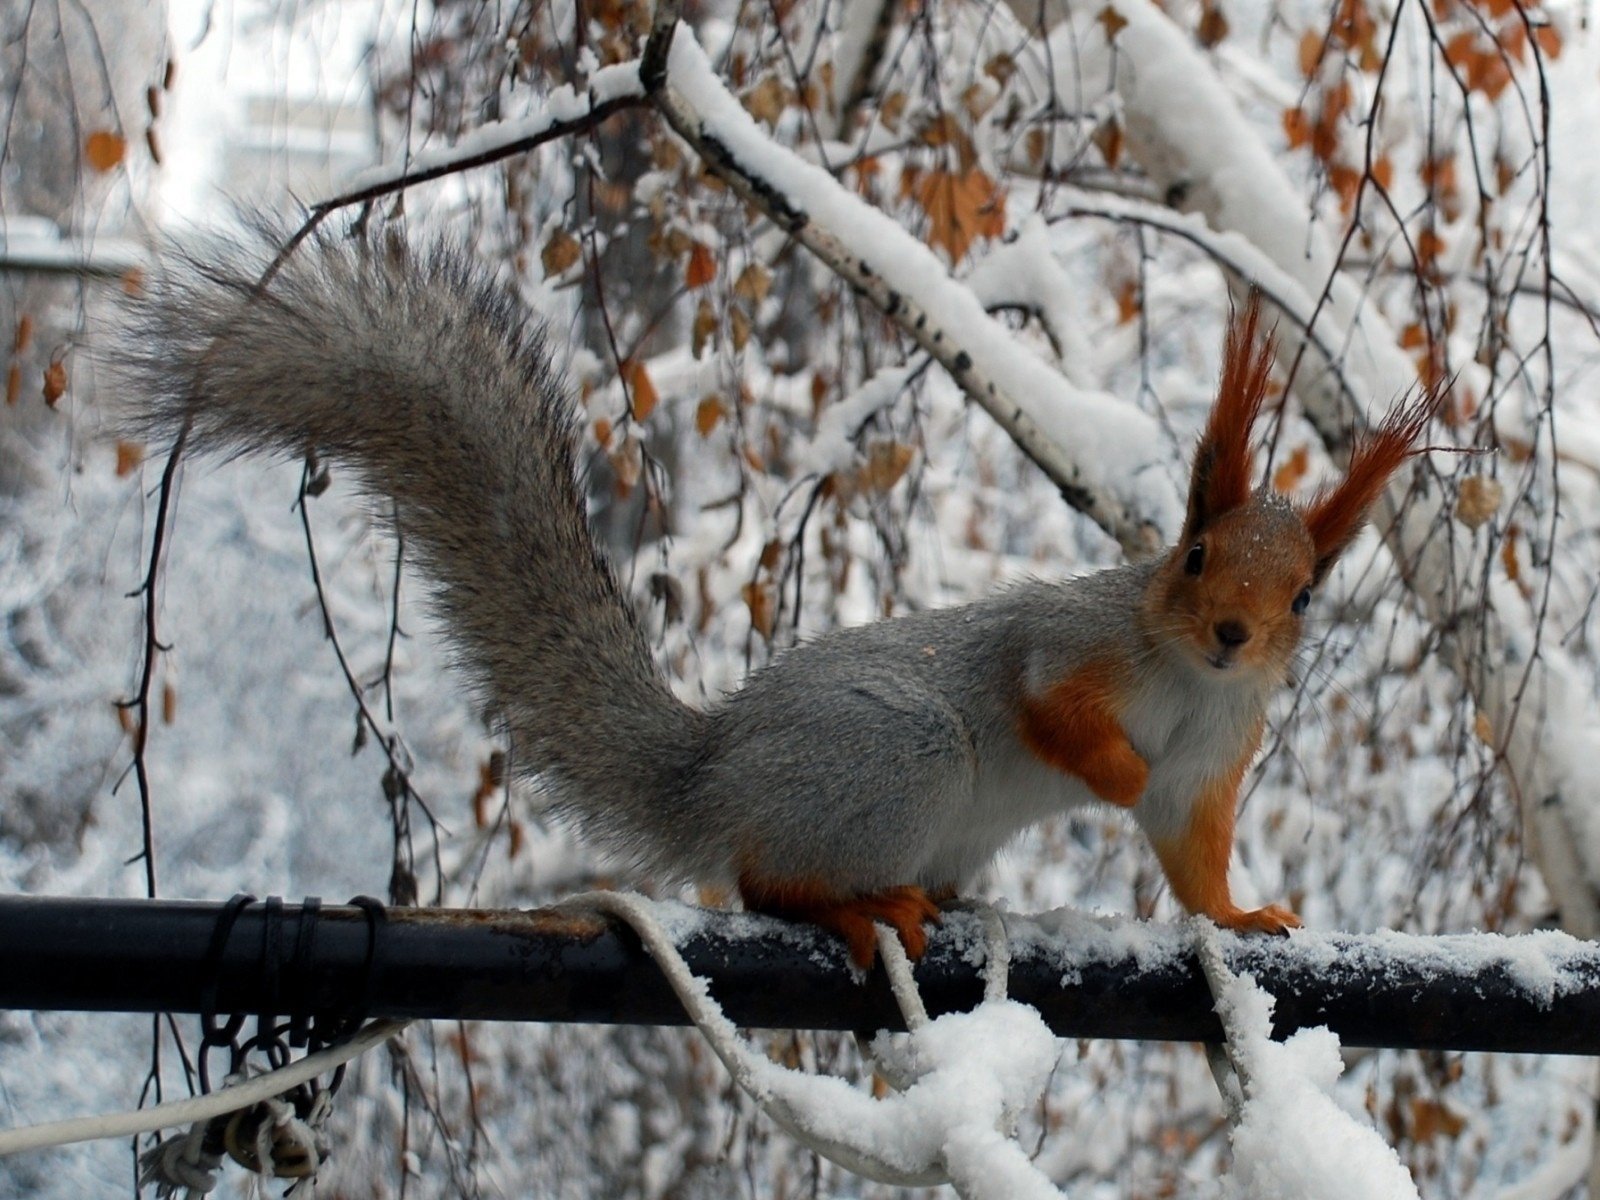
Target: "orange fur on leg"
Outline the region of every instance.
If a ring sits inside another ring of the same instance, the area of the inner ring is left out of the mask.
[[[940,924],[940,910],[921,887],[909,885],[888,888],[875,892],[845,897],[813,881],[799,880],[778,881],[762,879],[747,872],[739,877],[739,887],[746,909],[787,919],[815,924],[844,938],[853,962],[865,970],[875,963],[877,950],[875,922],[882,922],[895,930],[909,958],[918,960],[926,950],[927,936],[925,924]]]
[[[1108,663],[1096,663],[1079,670],[1048,690],[1042,697],[1025,699],[1021,719],[1021,739],[1035,755],[1053,767],[1082,779],[1097,796],[1119,806],[1130,807],[1137,802],[1148,780],[1149,767],[1131,745],[1112,708],[1114,671]]]
[[[1236,803],[1240,783],[1259,742],[1259,729],[1247,752],[1234,767],[1205,787],[1192,811],[1188,829],[1179,837],[1153,843],[1174,894],[1189,912],[1203,914],[1225,929],[1281,934],[1302,924],[1298,917],[1286,907],[1274,905],[1254,910],[1242,910],[1233,903],[1228,882],[1228,869],[1233,847]]]

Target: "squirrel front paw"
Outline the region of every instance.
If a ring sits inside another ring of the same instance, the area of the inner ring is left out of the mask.
[[[1264,933],[1282,936],[1287,935],[1289,930],[1303,927],[1300,919],[1292,910],[1280,905],[1270,905],[1254,910],[1235,909],[1219,914],[1207,914],[1218,926],[1238,932]]]

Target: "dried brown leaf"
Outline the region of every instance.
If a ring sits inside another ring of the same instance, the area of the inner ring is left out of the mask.
[[[696,289],[712,281],[716,275],[716,262],[710,248],[702,243],[693,242],[685,270],[685,284],[690,289]]]
[[[1500,507],[1505,490],[1497,480],[1481,476],[1470,476],[1461,483],[1455,509],[1456,519],[1469,528],[1475,530],[1491,520]]]
[[[1281,495],[1293,492],[1305,478],[1309,471],[1310,458],[1308,445],[1302,444],[1294,449],[1273,474],[1272,479],[1273,490]]]
[[[1128,20],[1118,12],[1110,5],[1106,5],[1099,13],[1095,19],[1102,25],[1109,43],[1114,43],[1118,35],[1128,24]]]
[[[775,586],[769,581],[746,583],[740,591],[749,612],[753,630],[769,642],[775,629],[777,610]]]
[[[552,230],[541,251],[541,262],[546,279],[562,274],[581,259],[581,248],[578,240],[564,229],[558,227]]]
[[[980,237],[996,237],[1004,232],[1005,193],[980,169],[975,168],[962,174],[930,169],[918,180],[913,194],[929,219],[927,238],[930,245],[945,249],[952,263],[957,264],[963,260],[974,240]]]
[[[133,473],[144,460],[145,447],[139,442],[118,439],[115,445],[115,473],[118,478],[124,478]]]
[[[726,407],[719,397],[708,395],[699,402],[696,409],[695,424],[698,433],[703,437],[709,436],[716,428],[728,413]]]
[[[67,389],[68,379],[64,361],[58,359],[51,362],[44,370],[42,394],[47,405],[54,408]]]

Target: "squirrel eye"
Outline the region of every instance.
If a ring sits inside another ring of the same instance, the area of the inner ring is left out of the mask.
[[[1311,599],[1311,592],[1309,588],[1303,588],[1296,596],[1292,603],[1292,611],[1296,616],[1304,613],[1308,607]]]
[[[1197,543],[1189,550],[1184,562],[1184,571],[1191,576],[1199,576],[1203,569],[1205,553],[1205,548],[1203,544]]]

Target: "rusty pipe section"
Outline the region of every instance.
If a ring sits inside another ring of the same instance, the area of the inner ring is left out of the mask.
[[[256,902],[231,906],[210,902],[0,896],[0,1008],[47,1010],[300,1015],[672,1025],[687,1023],[679,1003],[631,930],[609,918],[568,909],[484,911]],[[1348,1045],[1600,1055],[1600,946],[1559,935],[1424,937],[1298,933],[1288,939],[1226,938],[1231,967],[1250,974],[1277,997],[1277,1031],[1326,1024]],[[1011,918],[1010,995],[1039,1009],[1052,1029],[1064,1037],[1210,1041],[1222,1035],[1185,927],[1048,913],[1040,918]],[[851,968],[839,942],[821,931],[757,916],[667,905],[661,911],[685,959],[736,1023],[744,1027],[867,1030],[900,1027],[899,1015],[880,970],[863,977]],[[930,1014],[971,1009],[982,996],[983,937],[975,917],[951,912],[915,972]]]

